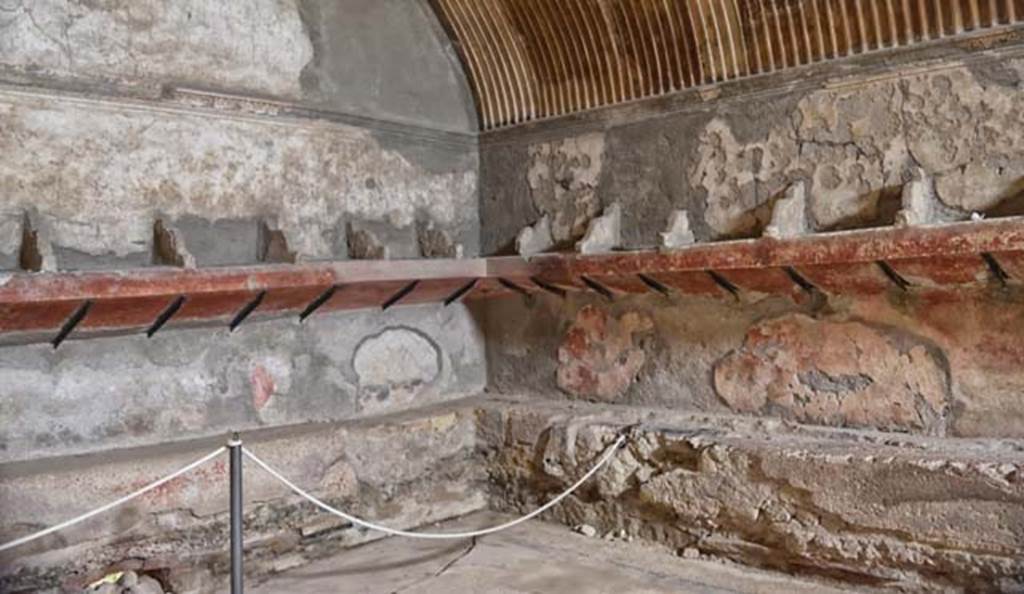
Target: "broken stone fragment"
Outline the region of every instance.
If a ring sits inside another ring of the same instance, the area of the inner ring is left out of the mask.
[[[50,272],[58,270],[58,262],[51,239],[52,233],[51,227],[45,222],[44,217],[39,216],[34,210],[23,214],[22,238],[19,253],[19,266],[22,270],[40,272]]]
[[[552,233],[550,216],[546,214],[533,225],[525,227],[520,231],[516,239],[516,249],[518,254],[525,258],[529,258],[535,255],[549,250],[554,247],[555,243]]]
[[[459,259],[463,257],[463,245],[455,242],[446,231],[436,228],[432,221],[427,223],[421,223],[417,225],[417,238],[421,256],[427,258]]]
[[[152,261],[155,266],[173,266],[191,269],[196,268],[196,259],[186,248],[181,234],[173,225],[166,223],[161,219],[157,219],[154,225],[154,233],[152,251]]]
[[[776,201],[772,212],[771,221],[764,231],[764,236],[778,239],[796,237],[807,234],[810,230],[807,223],[806,214],[806,196],[805,185],[803,181],[799,181],[790,185],[785,191],[783,197]]]
[[[897,213],[895,223],[899,226],[916,226],[937,222],[937,211],[938,205],[934,181],[924,170],[918,169],[914,175],[914,179],[903,186],[902,193],[902,209]]]
[[[19,255],[23,238],[23,230],[24,214],[19,210],[0,210],[0,270],[15,270],[19,268]]]
[[[676,210],[671,213],[666,230],[660,233],[660,250],[669,250],[681,248],[695,243],[695,237],[692,231],[687,210]]]
[[[602,215],[592,220],[583,239],[576,244],[577,251],[582,254],[597,254],[610,252],[621,246],[621,207],[617,202],[606,208]]]
[[[348,255],[352,259],[380,260],[399,259],[414,259],[420,256],[421,250],[416,228],[412,225],[397,227],[387,222],[381,221],[349,221],[347,228]]]
[[[263,220],[260,225],[259,242],[259,256],[260,262],[269,263],[296,263],[298,253],[290,248],[291,243],[285,230],[280,227],[276,220]]]
[[[582,535],[587,537],[592,538],[597,536],[597,531],[594,527],[587,524],[582,524],[576,527],[576,532]]]

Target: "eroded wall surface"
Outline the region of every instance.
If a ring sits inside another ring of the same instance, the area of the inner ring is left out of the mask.
[[[397,527],[412,528],[486,508],[485,474],[478,460],[474,414],[464,407],[448,407],[443,410],[429,410],[354,423],[326,423],[246,433],[246,447],[297,484],[335,507]],[[80,591],[111,571],[130,569],[156,577],[167,591],[201,593],[226,591],[228,562],[228,461],[225,455],[115,510],[76,527],[0,555],[0,588],[5,592]],[[1,466],[0,504],[4,511],[0,536],[4,541],[88,511],[170,473],[223,445],[219,438],[116,451],[85,458],[61,458]],[[247,583],[379,537],[305,504],[253,464],[245,465],[244,497]]]
[[[993,277],[970,290],[932,291],[923,286],[868,295],[826,294],[814,287],[775,297],[741,287],[711,295],[602,296],[579,283],[563,299],[544,291],[490,302],[476,312],[486,328],[490,390],[515,402],[483,417],[482,429],[495,446],[495,502],[522,511],[573,483],[624,424],[640,422],[635,439],[602,478],[555,513],[563,523],[594,525],[600,534],[624,529],[635,536],[677,547],[681,554],[718,557],[868,585],[929,589],[961,588],[1000,591],[1020,587],[1022,441],[1024,437],[1024,304],[1022,280]],[[558,247],[571,250],[597,215],[614,203],[622,207],[622,248],[652,248],[676,211],[686,211],[697,242],[762,237],[786,191],[785,231],[798,234],[1015,215],[1024,212],[1024,72],[1018,34],[838,66],[715,88],[673,99],[651,101],[483,136],[481,148],[483,251],[507,253],[520,229],[547,215]],[[924,195],[931,202],[917,220],[902,211]],[[806,194],[804,205],[791,197],[800,183]]]
[[[988,42],[989,51],[931,50],[920,55],[857,65],[847,73],[835,66],[805,69],[799,76],[780,75],[769,81],[756,79],[682,98],[582,115],[566,123],[490,133],[483,137],[481,215],[485,230],[484,253],[496,253],[511,245],[518,230],[548,213],[556,240],[580,239],[593,215],[615,201],[622,205],[624,244],[628,247],[655,246],[672,210],[687,209],[698,240],[759,236],[769,221],[772,205],[792,182],[805,181],[809,199],[806,212],[812,228],[821,231],[892,223],[899,206],[899,188],[922,172],[933,179],[945,218],[966,218],[972,213],[1005,213],[1023,210],[1014,202],[1024,189],[1024,115],[1020,100],[1024,66],[1018,39],[1010,37]]]
[[[619,534],[667,545],[686,555],[721,559],[838,580],[849,584],[912,591],[1013,591],[1019,588],[1024,565],[1019,552],[1024,544],[1024,484],[1021,480],[1024,463],[1018,443],[988,440],[945,441],[883,432],[812,428],[773,420],[682,413],[660,409],[526,402],[498,405],[481,414],[481,436],[497,449],[491,472],[504,487],[498,502],[509,510],[523,511],[560,492],[590,468],[625,427],[631,440],[590,484],[551,513],[562,523],[593,526],[599,534]]]
[[[118,2],[54,2],[0,2],[0,283],[10,274],[291,263],[389,255],[402,258],[475,256],[479,251],[478,182],[475,112],[457,63],[425,3],[397,1]],[[298,483],[356,512],[407,528],[476,510],[484,504],[479,470],[468,462],[474,451],[473,424],[453,412],[396,414],[478,396],[485,386],[484,345],[477,326],[464,307],[459,305],[334,315],[321,312],[305,321],[264,318],[258,311],[236,330],[168,326],[154,336],[113,336],[67,341],[58,350],[44,343],[0,347],[0,539],[3,543],[111,501],[187,463],[239,431]],[[114,569],[136,562],[175,592],[218,592],[225,565],[225,459],[100,519],[3,554],[0,591],[77,589]],[[271,478],[254,473],[246,481],[253,576],[285,568],[369,537],[297,505]],[[378,255],[362,248],[367,242],[389,247]]]

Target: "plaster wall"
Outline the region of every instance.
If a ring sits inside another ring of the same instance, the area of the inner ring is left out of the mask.
[[[806,212],[811,230],[823,231],[893,224],[903,184],[923,175],[934,183],[943,219],[965,219],[973,212],[992,215],[1024,211],[1020,204],[1024,183],[1023,117],[1020,99],[1024,77],[1020,33],[1010,33],[993,38],[946,44],[915,51],[825,65],[683,93],[676,96],[590,112],[545,125],[538,124],[485,134],[481,141],[483,253],[503,253],[512,248],[517,231],[548,214],[555,240],[565,247],[582,237],[591,218],[614,202],[622,206],[623,247],[653,247],[674,210],[687,210],[698,241],[760,236],[769,221],[773,205],[793,182],[804,182],[808,198]]]

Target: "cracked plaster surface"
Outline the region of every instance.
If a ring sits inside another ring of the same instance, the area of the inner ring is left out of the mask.
[[[718,236],[749,234],[765,223],[765,209],[786,185],[801,178],[809,181],[809,211],[818,230],[853,226],[888,216],[886,202],[919,168],[936,178],[936,194],[943,204],[964,213],[992,208],[1024,190],[1024,110],[1020,88],[985,83],[964,67],[950,67],[940,71],[906,75],[900,78],[818,90],[803,98],[785,120],[770,126],[758,140],[742,142],[728,121],[717,116],[700,132],[696,165],[689,174],[692,189],[707,193],[706,222]]]

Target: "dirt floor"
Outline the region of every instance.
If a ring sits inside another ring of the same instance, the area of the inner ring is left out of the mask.
[[[688,559],[665,550],[622,540],[583,536],[563,526],[534,521],[506,531],[470,541],[433,541],[387,538],[343,553],[335,557],[281,574],[250,591],[256,594],[358,593],[375,594],[523,593],[632,594],[676,593],[820,593],[856,591],[704,559]],[[508,519],[493,513],[481,513],[437,527],[437,531],[452,531],[464,527],[485,527]]]

